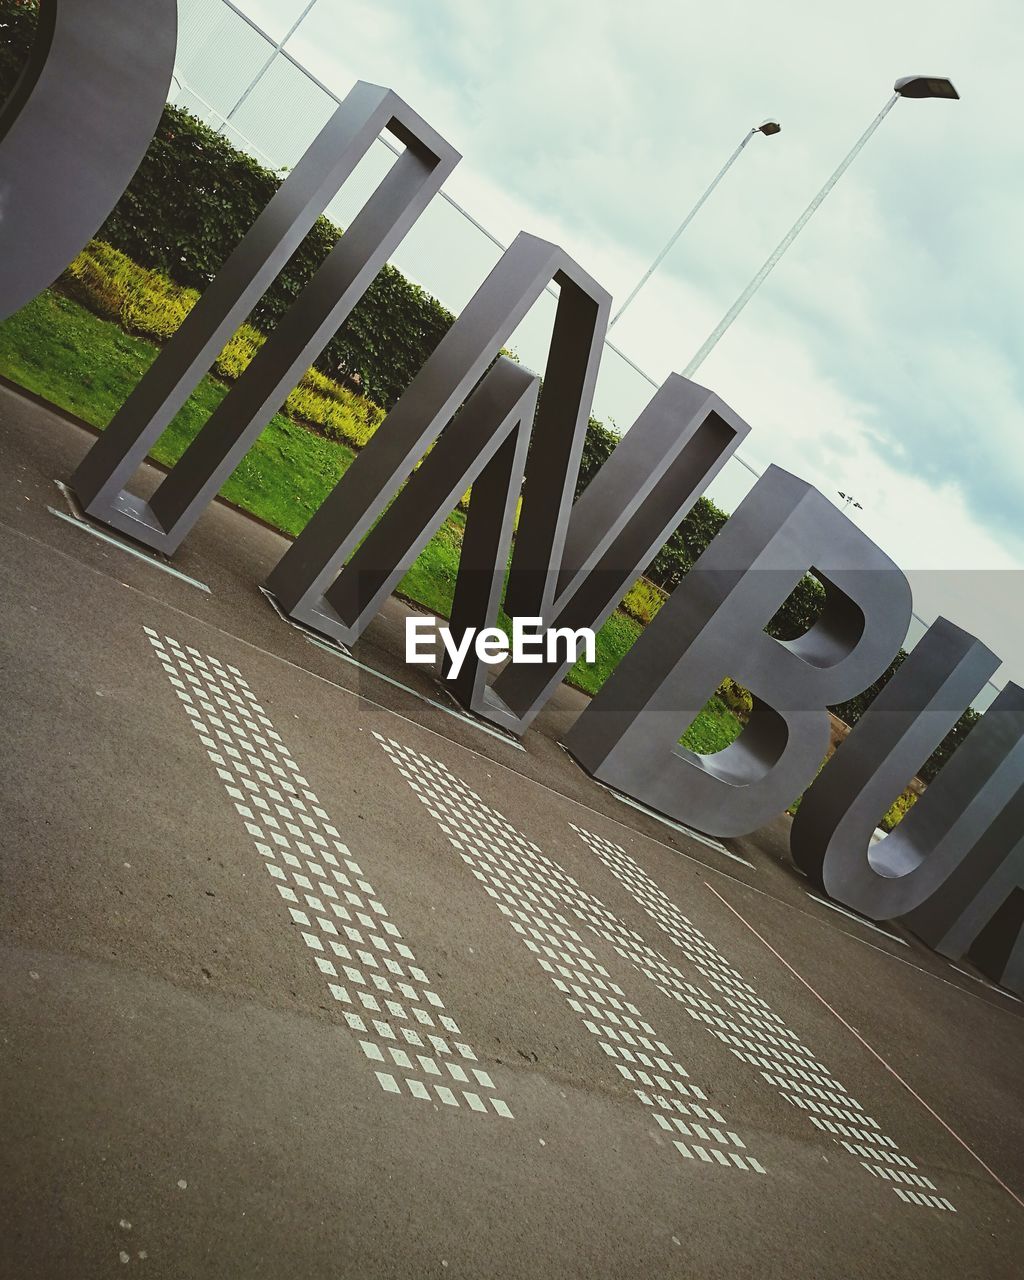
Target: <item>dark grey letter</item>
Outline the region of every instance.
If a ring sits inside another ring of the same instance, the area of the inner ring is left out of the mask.
[[[177,332],[144,375],[76,471],[72,483],[88,514],[167,554],[175,550],[301,376],[344,321],[382,265],[459,160],[458,154],[392,91],[361,82],[350,92],[213,280]],[[406,148],[262,348],[148,503],[123,487],[231,337],[384,128],[404,142]]]
[[[813,487],[776,467],[768,469],[567,735],[565,745],[589,772],[603,782],[675,818],[712,834],[744,835],[780,812],[812,780],[829,743],[827,705],[860,692],[883,670],[905,636],[912,606],[909,585],[897,566]],[[678,738],[728,674],[753,692],[756,701],[748,724],[731,746],[713,756],[699,756],[678,746]],[[808,568],[824,583],[827,595],[822,615],[806,634],[786,644],[769,637],[763,629]]]
[[[0,114],[0,320],[6,318],[51,284],[96,233],[126,188],[151,141],[165,103],[173,69],[177,34],[176,0],[43,0],[29,61]]]
[[[881,816],[999,666],[999,658],[968,633],[941,617],[927,632],[804,796],[792,828],[791,846],[795,862],[832,897],[873,919],[900,918],[933,948],[955,959],[964,955],[983,931],[987,934],[987,968],[1014,990],[1024,985],[1024,951],[1018,907],[1024,883],[1024,690],[1009,683],[893,833],[872,846],[871,837]]]

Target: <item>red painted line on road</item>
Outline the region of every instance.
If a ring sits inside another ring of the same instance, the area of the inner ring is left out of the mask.
[[[1024,1200],[1004,1182],[965,1140],[943,1119],[851,1024],[845,1020],[812,985],[800,974],[728,900],[705,880],[705,885],[745,926],[815,997],[885,1068],[907,1091],[977,1162],[1023,1209]]]

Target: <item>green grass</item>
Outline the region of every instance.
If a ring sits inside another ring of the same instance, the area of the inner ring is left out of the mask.
[[[105,427],[157,353],[154,344],[127,335],[114,323],[100,319],[63,296],[48,291],[0,326],[0,373],[98,428]],[[346,445],[323,438],[278,413],[221,489],[224,497],[292,536],[299,532],[353,460],[354,454]],[[207,375],[152,449],[153,459],[166,465],[174,464],[228,391],[222,384]]]
[[[699,754],[712,754],[729,745],[736,737],[743,727],[740,721],[718,696],[713,696],[697,718],[680,740],[683,746]]]
[[[175,334],[201,295],[194,289],[183,288],[162,273],[145,269],[108,243],[93,239],[65,270],[58,283],[59,291],[85,307],[91,314],[115,323],[126,333],[160,344]],[[319,433],[358,449],[364,447],[386,414],[379,406],[312,367],[306,370],[286,399],[283,411],[287,416],[313,426]],[[245,323],[229,339],[217,357],[211,373],[227,383],[238,379],[266,342],[264,335]]]
[[[642,633],[643,625],[634,618],[617,609],[598,632],[596,647],[596,662],[592,664],[578,661],[567,676],[567,682],[589,694],[595,694]],[[714,696],[680,738],[680,743],[689,750],[702,754],[712,754],[729,745],[743,728],[742,723],[718,696]]]
[[[446,520],[405,575],[397,588],[399,594],[443,617],[450,616],[460,555],[464,517],[456,512]]]
[[[595,694],[636,641],[644,628],[641,624],[618,609],[607,620],[597,634],[595,649],[596,662],[591,665],[579,659],[570,671],[567,678],[570,684],[588,694]]]
[[[102,319],[65,296],[49,290],[0,325],[0,374],[96,427],[105,428],[159,350],[152,342],[128,335],[116,323]],[[287,534],[297,535],[352,462],[355,453],[341,442],[324,438],[280,413],[274,417],[220,491],[224,497]],[[444,617],[450,613],[465,517],[457,511],[444,523],[399,584],[399,593]],[[577,662],[566,679],[588,695],[596,693],[642,632],[642,623],[617,610],[598,632],[595,664]],[[222,383],[207,375],[152,449],[154,460],[172,466],[228,391]],[[742,724],[714,697],[681,740],[689,749],[706,753],[719,750],[733,740]]]
[[[96,427],[105,425],[148,365],[156,348],[126,335],[115,325],[103,322],[69,300],[47,290],[0,326],[0,369],[7,377],[55,404],[74,413]]]

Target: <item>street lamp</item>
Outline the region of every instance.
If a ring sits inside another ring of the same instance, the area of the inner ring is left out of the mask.
[[[777,135],[781,130],[781,124],[775,120],[769,119],[749,130],[716,176],[691,209],[647,270],[640,279],[610,322],[609,329],[613,327],[667,255],[680,236],[738,158],[745,147],[756,134],[761,134],[767,137]]]
[[[894,86],[894,91],[897,96],[908,98],[937,98],[959,100],[959,95],[949,79],[923,76],[907,76],[897,80]]]
[[[759,288],[800,232],[900,98],[931,98],[958,99],[959,95],[950,80],[944,78],[920,76],[908,76],[897,80],[891,97],[823,186],[796,222],[733,304],[683,371],[684,376],[692,376]]]

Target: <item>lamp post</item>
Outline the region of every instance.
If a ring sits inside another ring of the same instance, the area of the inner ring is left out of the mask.
[[[282,51],[308,15],[318,2],[318,0],[308,0],[304,8],[287,32],[274,48],[270,55],[227,114],[222,120],[218,132],[223,132],[225,128],[244,104],[271,66],[278,54]]]
[[[958,99],[959,95],[950,80],[936,77],[910,76],[896,80],[893,94],[789,231],[736,300],[683,371],[684,376],[690,377],[699,367],[759,288],[800,232],[900,98],[933,98]]]
[[[686,228],[738,158],[751,139],[757,134],[772,136],[781,131],[781,126],[777,121],[769,119],[748,131],[713,180],[690,210],[649,267],[639,280],[624,302],[609,323],[609,330],[613,327],[653,274]]]

